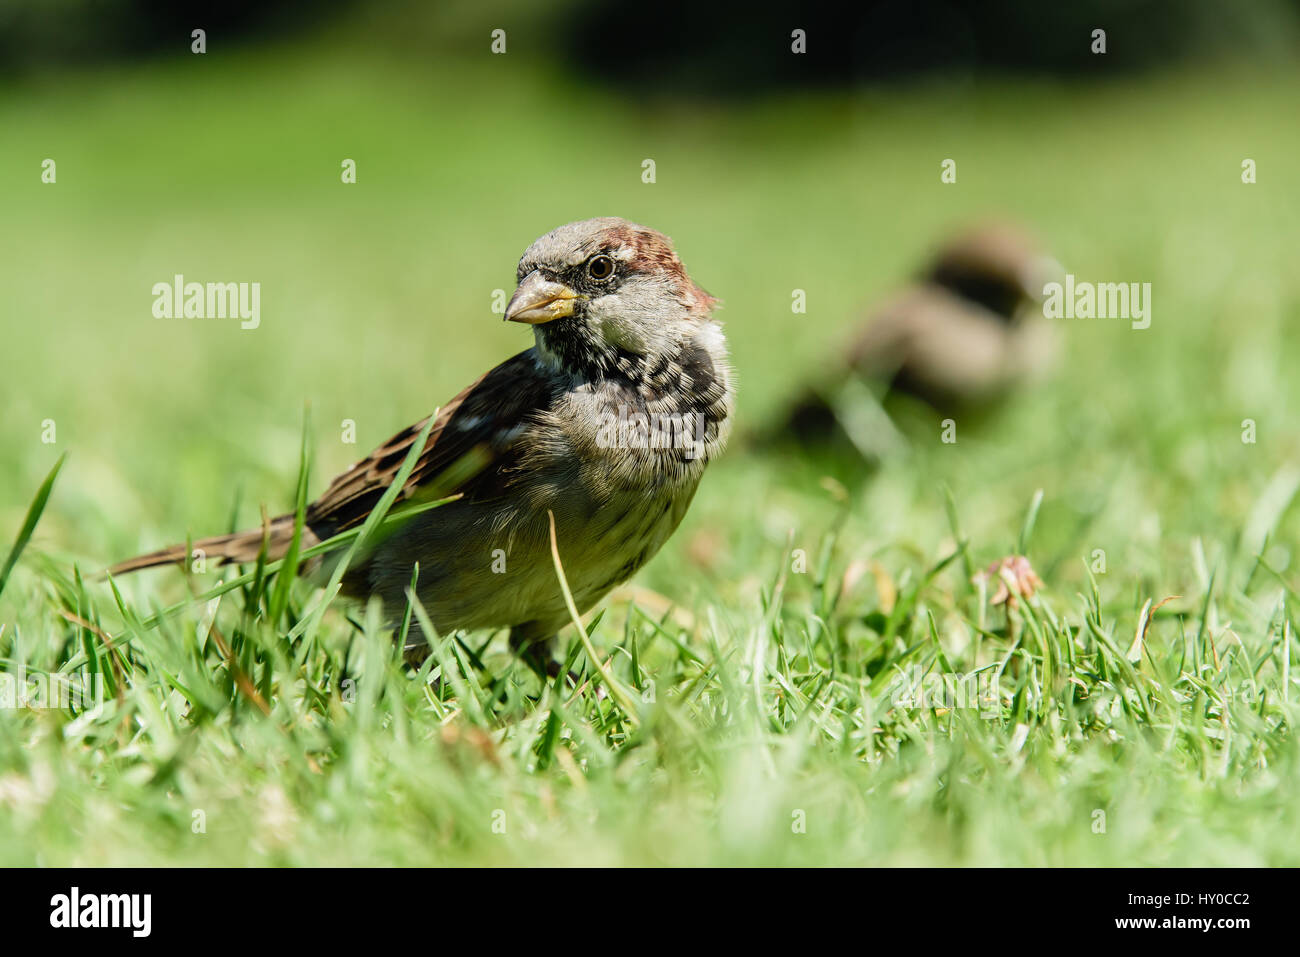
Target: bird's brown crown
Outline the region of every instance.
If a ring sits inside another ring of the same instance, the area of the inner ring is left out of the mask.
[[[675,251],[671,239],[657,230],[617,217],[597,217],[564,224],[536,240],[520,259],[516,276],[521,279],[535,269],[562,263],[577,266],[599,252],[613,256],[628,272],[667,278],[692,317],[707,317],[719,301],[693,282]]]

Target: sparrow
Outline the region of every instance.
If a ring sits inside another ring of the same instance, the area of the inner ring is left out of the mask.
[[[359,598],[380,597],[390,625],[401,619],[417,562],[416,592],[437,632],[508,628],[511,646],[535,667],[557,674],[551,655],[554,635],[570,620],[550,551],[550,515],[567,584],[580,614],[650,561],[682,521],[707,465],[723,450],[732,424],[733,394],[726,342],[712,311],[719,302],[692,281],[665,234],[619,218],[605,217],[569,223],[537,239],[523,254],[504,319],[533,326],[534,346],[499,364],[439,409],[423,450],[393,505],[459,496],[439,507],[419,511],[350,563],[342,580],[342,593]],[[428,418],[396,435],[338,477],[306,509],[300,544],[303,549],[361,524],[392,483]],[[293,539],[294,515],[274,517],[265,528],[202,539],[192,545],[219,563],[252,563],[265,546],[268,561],[284,556]],[[187,560],[187,546],[177,545],[121,562],[108,570],[111,575]],[[409,658],[428,643],[413,620],[405,649]]]
[[[1046,320],[1032,308],[1043,299],[1043,285],[1057,276],[1061,269],[1020,226],[995,221],[970,227],[946,242],[917,280],[874,307],[833,361],[830,373],[796,403],[785,424],[788,431],[808,440],[836,430],[835,394],[847,379],[867,384],[877,393],[896,392],[918,398],[944,415],[988,409],[1016,386],[1049,366],[1055,344]]]

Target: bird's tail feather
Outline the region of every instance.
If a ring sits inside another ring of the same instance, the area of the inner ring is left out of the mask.
[[[200,553],[205,560],[219,564],[254,562],[266,543],[267,561],[280,560],[287,552],[293,539],[294,515],[283,515],[270,520],[265,527],[193,541],[190,553]],[[106,573],[114,576],[142,569],[184,562],[188,557],[186,545],[179,544],[124,560],[109,568]],[[320,539],[305,525],[302,530],[300,542],[303,548],[317,544]]]

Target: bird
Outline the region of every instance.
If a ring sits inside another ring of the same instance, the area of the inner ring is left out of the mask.
[[[836,407],[836,395],[846,385],[866,384],[876,393],[908,394],[946,415],[985,411],[1050,365],[1056,342],[1044,317],[1033,314],[1032,305],[1042,299],[1044,284],[1059,275],[1060,267],[1024,228],[1010,222],[990,221],[969,226],[948,239],[916,280],[872,307],[814,384],[799,397],[782,423],[782,431],[805,441],[816,441],[843,431],[844,418]]]
[[[720,302],[693,282],[665,234],[618,217],[599,217],[562,225],[532,242],[518,262],[515,289],[503,319],[532,326],[535,345],[496,366],[439,409],[423,449],[392,507],[455,496],[454,500],[413,515],[349,565],[341,581],[343,595],[381,599],[390,626],[401,618],[417,562],[416,593],[440,636],[458,630],[509,629],[509,644],[527,663],[551,676],[559,673],[552,658],[555,635],[570,619],[552,559],[551,521],[565,577],[580,615],[649,562],[682,521],[708,464],[721,454],[731,429],[734,398],[727,343],[713,312]],[[428,423],[426,418],[401,431],[336,478],[306,509],[300,542],[303,549],[361,525],[394,481],[408,453]],[[274,560],[288,553],[294,534],[295,515],[286,513],[257,529],[197,540],[192,547],[219,564]],[[109,575],[186,561],[189,549],[178,544],[117,563]],[[429,640],[412,621],[404,651],[418,656]]]

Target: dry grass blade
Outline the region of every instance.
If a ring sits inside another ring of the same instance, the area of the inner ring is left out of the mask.
[[[631,722],[640,723],[633,695],[615,678],[612,672],[599,656],[591,642],[583,624],[566,579],[559,554],[554,515],[548,508],[550,547],[557,576],[566,605],[589,660],[597,671],[613,697]]]

